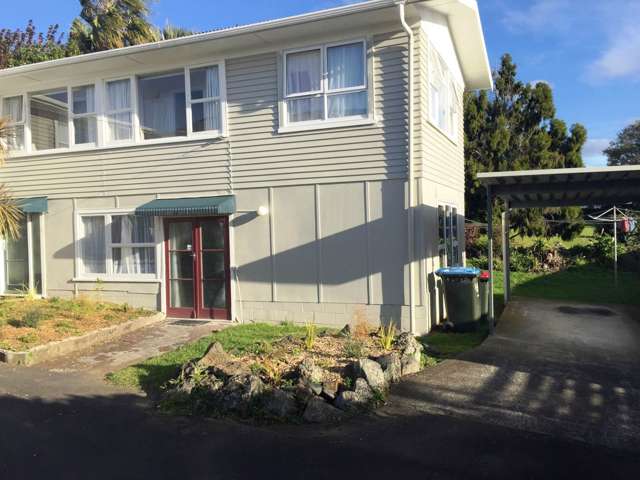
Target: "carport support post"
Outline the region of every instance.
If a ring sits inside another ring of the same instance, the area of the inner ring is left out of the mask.
[[[488,286],[489,290],[488,319],[490,335],[494,333],[494,298],[493,294],[494,288],[493,289],[494,281],[494,270],[493,265],[494,261],[493,254],[493,202],[491,186],[487,184],[487,225],[488,247],[488,264],[490,276]]]
[[[508,200],[505,203],[505,209],[502,215],[502,247],[503,269],[503,275],[504,299],[505,305],[509,302],[511,290],[510,285],[510,206]]]

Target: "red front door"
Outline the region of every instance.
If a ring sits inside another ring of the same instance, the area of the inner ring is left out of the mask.
[[[165,220],[165,243],[167,295],[167,312],[169,316],[189,318],[207,318],[230,319],[230,279],[228,237],[228,217],[208,217],[206,218],[174,218]]]

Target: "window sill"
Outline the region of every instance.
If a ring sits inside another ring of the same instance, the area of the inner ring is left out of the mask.
[[[362,118],[360,119],[356,119],[337,121],[329,121],[315,122],[296,125],[288,125],[284,127],[280,127],[278,130],[278,134],[283,134],[308,131],[321,130],[339,128],[359,126],[378,126],[377,122],[372,118]]]
[[[162,283],[162,279],[154,277],[152,278],[128,277],[82,277],[78,278],[73,278],[71,282],[78,283],[99,283],[97,282],[106,283]]]
[[[139,142],[129,141],[118,142],[106,145],[102,145],[88,144],[66,148],[45,150],[28,152],[20,151],[9,151],[8,158],[9,161],[13,159],[46,156],[72,155],[77,153],[101,151],[114,150],[139,147],[177,144],[202,141],[209,141],[221,140],[227,138],[227,133],[215,132],[211,134],[196,134],[189,137],[176,137],[148,140],[144,140]]]
[[[448,133],[432,121],[428,120],[429,125],[430,125],[442,135],[448,139],[454,146],[458,146],[458,142],[457,138],[454,137]]]

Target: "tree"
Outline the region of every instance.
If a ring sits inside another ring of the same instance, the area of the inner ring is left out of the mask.
[[[607,164],[611,166],[632,165],[636,165],[640,164],[640,119],[624,128],[618,135],[616,139],[610,143],[609,147],[603,151],[608,158]]]
[[[179,38],[196,34],[197,32],[191,30],[186,28],[175,26],[176,25],[167,24],[162,29],[158,28],[156,34],[157,40],[167,40]]]
[[[37,32],[36,28],[32,20],[29,20],[25,29],[23,30],[0,29],[0,69],[7,68],[33,63],[62,58],[67,55],[66,45],[63,42],[63,35],[58,33],[59,28],[58,25],[50,25],[45,33]]]
[[[69,41],[69,49],[73,54],[94,52],[157,41],[156,30],[149,22],[147,18],[149,11],[146,0],[79,0],[82,7],[80,15],[72,24]]]
[[[586,128],[577,123],[568,130],[565,122],[556,118],[552,91],[548,84],[540,81],[534,85],[524,83],[517,79],[517,68],[509,54],[502,56],[500,68],[494,74],[495,91],[490,95],[485,92],[466,94],[464,99],[465,161],[466,204],[469,218],[484,218],[486,211],[486,192],[476,179],[477,173],[487,171],[523,170],[574,167],[583,167],[581,151],[587,137]],[[529,209],[515,211],[512,217],[514,226],[521,233],[530,235],[551,233],[546,219],[574,222],[580,218],[575,209]],[[563,229],[561,233],[567,235],[579,227]],[[498,207],[495,215],[499,215]]]
[[[0,238],[19,238],[19,227],[22,214],[11,194],[4,184],[0,184]],[[8,120],[0,118],[0,166],[3,166],[8,151],[6,139],[13,134],[12,130],[9,126]]]

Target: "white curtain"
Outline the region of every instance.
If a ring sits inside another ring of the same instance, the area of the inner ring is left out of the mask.
[[[318,96],[314,97],[306,97],[287,100],[287,109],[289,122],[297,122],[323,119],[324,106],[323,103],[324,100],[322,96]]]
[[[203,106],[204,120],[204,124],[205,130],[219,130],[220,128],[219,122],[220,116],[220,104],[219,100],[209,102],[205,102]],[[206,68],[205,91],[205,98],[220,97],[219,84],[219,77],[218,66]]]
[[[330,90],[353,87],[364,86],[364,55],[362,42],[352,44],[327,48],[327,62],[328,86]]]
[[[356,116],[367,116],[368,100],[367,91],[353,93],[332,95],[328,97],[328,118],[336,118]]]
[[[107,83],[107,110],[110,112],[129,109],[131,108],[131,101],[130,80],[126,79]],[[131,112],[122,112],[107,115],[108,119],[109,140],[114,141],[132,139],[132,119]]]
[[[154,243],[153,217],[136,216],[131,215],[127,216],[113,216],[111,226],[112,244],[126,244],[131,245],[149,243]],[[144,274],[155,273],[155,251],[154,247],[146,247],[124,246],[113,248],[114,269],[116,273],[123,274]]]
[[[102,274],[106,273],[106,262],[105,255],[106,251],[105,242],[105,224],[103,216],[96,216],[88,217],[82,217],[82,223],[84,235],[80,241],[80,252],[84,274]]]
[[[321,86],[321,58],[320,49],[311,51],[288,54],[286,57],[287,83],[287,94],[292,94],[316,91],[320,90]]]
[[[142,104],[142,128],[148,133],[144,138],[154,138],[160,136],[172,136],[177,135],[176,128],[176,107],[173,95],[163,95],[153,98],[144,98]]]
[[[9,118],[11,122],[21,122],[23,119],[23,96],[17,96],[15,97],[9,97],[3,99],[3,107],[2,112],[5,117]]]

